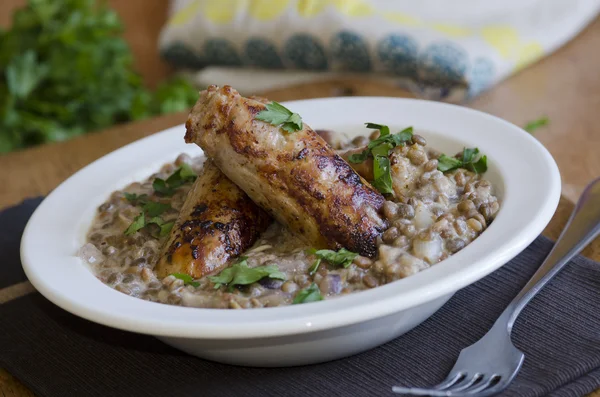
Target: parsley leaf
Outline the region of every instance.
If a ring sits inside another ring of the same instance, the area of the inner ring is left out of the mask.
[[[365,149],[364,151],[360,153],[356,153],[349,156],[349,161],[352,163],[361,163],[366,160],[369,156],[369,152],[370,153],[368,149]]]
[[[160,216],[163,213],[168,210],[172,209],[172,207],[168,204],[161,203],[154,201],[148,201],[143,204],[142,208],[145,213],[150,217],[152,218]]]
[[[336,251],[324,249],[325,250],[310,251],[308,252],[314,254],[318,258],[326,261],[332,264],[342,266],[346,269],[358,255],[358,254],[350,251],[344,248],[339,249],[341,250]]]
[[[148,195],[143,195],[137,196],[136,194],[124,193],[125,197],[129,200],[138,204],[142,204],[142,213],[135,217],[131,225],[125,230],[124,234],[129,235],[133,234],[148,225],[153,224],[157,225],[159,229],[157,234],[152,232],[153,236],[157,238],[167,235],[172,228],[175,222],[173,221],[166,222],[159,216],[164,212],[172,209],[171,205],[149,200],[146,201]]]
[[[215,283],[215,289],[219,288],[223,285],[228,285],[228,289],[232,290],[235,285],[249,285],[265,277],[268,277],[274,279],[285,280],[285,274],[280,271],[276,265],[260,266],[252,268],[248,267],[247,261],[247,257],[240,257],[239,261],[230,267],[225,269],[215,276],[209,276],[209,280]]]
[[[388,126],[375,123],[373,123],[367,122],[369,123],[365,123],[365,124],[367,128],[378,129],[380,132],[380,137],[386,136],[390,134],[390,130]]]
[[[171,273],[170,275],[174,276],[174,277],[183,281],[184,281],[184,285],[190,285],[194,287],[198,287],[200,285],[199,282],[194,281],[194,280],[190,275],[181,273]]]
[[[0,153],[54,141],[64,140],[120,123],[168,112],[188,110],[198,99],[198,91],[191,83],[180,77],[163,82],[153,93],[144,87],[142,78],[134,70],[134,61],[130,47],[123,38],[124,27],[117,13],[109,8],[106,1],[80,0],[31,0],[15,11],[8,29],[0,29]]]
[[[487,156],[484,155],[477,159],[479,152],[479,148],[468,148],[464,147],[462,155],[462,158],[449,157],[443,153],[438,159],[438,170],[444,172],[450,171],[459,168],[464,168],[481,175],[487,171]]]
[[[542,117],[540,118],[532,121],[526,124],[524,128],[526,132],[532,133],[536,130],[549,124],[549,118],[547,117]]]
[[[374,155],[373,171],[374,179],[371,184],[380,192],[385,194],[389,194],[393,193],[391,173],[390,164],[390,159],[386,156]]]
[[[146,225],[144,212],[135,217],[133,221],[125,231],[124,234],[127,235],[131,235],[135,233],[141,229]]]
[[[372,156],[374,160],[374,179],[372,182],[373,187],[382,193],[387,194],[393,193],[392,184],[391,171],[389,157],[390,152],[394,147],[403,145],[412,140],[413,132],[413,128],[409,127],[395,134],[390,134],[389,126],[372,123],[366,123],[367,128],[377,128],[380,132],[380,136],[369,143],[364,151],[360,153],[352,154],[348,160],[352,163],[360,163]]]
[[[319,301],[323,300],[320,290],[317,285],[314,283],[308,287],[298,292],[293,300],[293,304],[300,304]]]
[[[159,231],[157,235],[155,233],[154,237],[159,238],[157,237],[162,237],[168,234],[172,228],[175,222],[173,221],[168,222],[164,222],[161,218],[157,216],[152,218],[146,222],[146,225],[154,224],[158,226],[159,227]]]
[[[460,168],[463,164],[463,162],[459,159],[442,154],[438,159],[438,170],[444,172],[455,169]]]
[[[409,127],[395,134],[389,134],[385,135],[381,134],[377,139],[373,140],[368,144],[367,149],[371,150],[376,147],[383,143],[388,143],[394,147],[402,145],[408,142],[412,139],[413,131],[413,127]]]
[[[148,199],[148,195],[147,194],[143,194],[139,195],[134,193],[123,192],[124,196],[130,203],[134,205],[146,203]]]
[[[312,276],[313,275],[316,273],[319,267],[322,260],[321,258],[317,258],[313,264],[308,270],[308,274]]]
[[[165,196],[172,196],[175,192],[177,188],[185,184],[185,183],[192,182],[196,179],[197,175],[190,166],[185,163],[177,169],[165,181],[161,178],[155,178],[153,182],[153,189],[159,194]]]
[[[266,122],[275,126],[281,126],[281,129],[289,133],[301,130],[303,126],[301,118],[298,113],[293,113],[288,109],[274,101],[266,105],[266,109],[258,113],[255,117],[255,119]]]

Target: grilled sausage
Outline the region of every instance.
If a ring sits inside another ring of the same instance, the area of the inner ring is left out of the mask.
[[[160,279],[172,273],[182,273],[198,278],[223,269],[229,261],[239,255],[254,243],[271,222],[270,217],[259,207],[254,204],[247,195],[226,177],[211,161],[207,159],[202,173],[196,180],[184,203],[179,216],[164,247],[155,270]]]
[[[228,86],[221,87],[212,86],[202,92],[186,123],[186,143],[195,142],[215,161],[216,165],[256,203],[314,247],[338,249],[344,247],[365,256],[374,256],[377,251],[376,242],[387,224],[380,214],[380,210],[385,200],[382,195],[371,187],[306,124],[298,132],[288,133],[275,126],[255,119],[256,114],[265,109],[265,103],[243,97],[235,90]]]
[[[348,162],[351,166],[359,175],[367,180],[373,180],[373,158],[369,158],[364,161],[360,163],[356,163]],[[345,150],[340,150],[336,152],[345,160],[348,161],[352,154],[359,154],[363,152],[367,147],[360,147],[358,148],[353,148]]]

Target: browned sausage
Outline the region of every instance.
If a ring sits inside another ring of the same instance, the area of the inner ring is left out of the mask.
[[[252,245],[271,222],[269,215],[252,202],[249,197],[223,174],[209,159],[204,166],[203,172],[197,178],[184,203],[179,216],[164,247],[155,269],[158,276],[162,278],[172,273],[182,273],[198,278],[223,269],[231,258],[235,258]]]
[[[228,86],[220,87],[212,86],[202,92],[187,121],[186,142],[195,142],[214,160],[218,167],[256,203],[267,211],[276,219],[296,232],[315,248],[328,248],[337,249],[343,247],[366,256],[373,256],[377,253],[376,241],[386,226],[386,222],[379,213],[385,199],[363,179],[339,156],[305,122],[301,130],[291,133],[285,132],[276,126],[255,119],[255,115],[266,108],[264,103],[243,97],[235,90]]]

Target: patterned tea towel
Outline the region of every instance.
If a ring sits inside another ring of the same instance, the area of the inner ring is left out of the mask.
[[[360,74],[365,78],[386,79],[427,98],[459,101],[475,95],[506,77],[555,50],[573,37],[595,17],[600,9],[600,0],[507,0],[499,1],[465,0],[172,0],[171,16],[161,34],[160,49],[163,58],[177,67],[195,70],[206,68],[194,78],[199,85],[229,83],[243,92],[258,91],[335,76]]]

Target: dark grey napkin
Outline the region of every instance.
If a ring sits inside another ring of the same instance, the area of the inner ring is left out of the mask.
[[[352,357],[319,365],[276,369],[245,368],[218,364],[192,357],[168,347],[154,338],[108,328],[76,317],[58,308],[36,292],[0,305],[0,365],[27,385],[39,396],[351,396],[391,396],[391,386],[396,384],[422,386],[432,385],[445,377],[461,349],[480,338],[507,304],[537,268],[552,246],[550,240],[540,237],[518,257],[486,278],[460,291],[431,318],[407,334],[383,346]],[[581,396],[600,387],[600,265],[579,256],[524,310],[514,329],[513,341],[527,355],[521,372],[504,396]],[[18,236],[38,199],[0,213],[0,264],[0,280],[21,280],[20,264],[15,255],[18,251]]]

